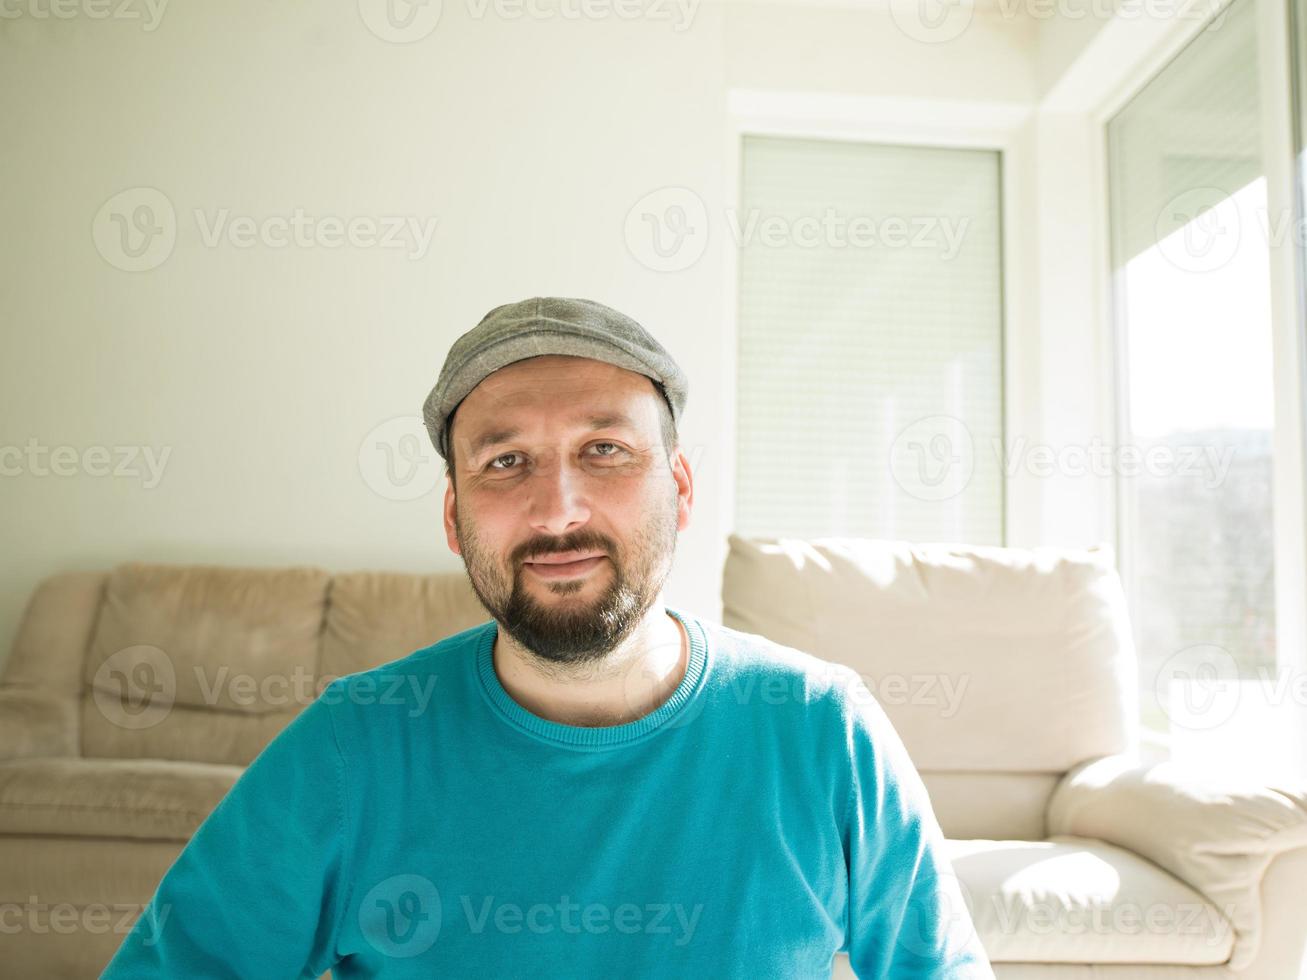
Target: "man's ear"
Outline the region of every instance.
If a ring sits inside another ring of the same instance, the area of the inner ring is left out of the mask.
[[[442,510],[444,526],[448,545],[452,552],[461,556],[461,551],[458,541],[455,522],[456,504],[452,468],[447,474],[447,483]]]
[[[678,496],[678,530],[685,530],[689,525],[693,502],[693,474],[687,458],[685,454],[678,445],[675,456],[672,462],[672,474],[677,486]]]

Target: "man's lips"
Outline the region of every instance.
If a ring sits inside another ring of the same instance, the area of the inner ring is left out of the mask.
[[[596,557],[604,557],[603,553],[594,551],[568,551],[538,556],[529,560],[527,564],[564,564]]]
[[[568,552],[539,556],[534,559],[524,562],[524,566],[538,576],[546,578],[563,578],[583,575],[598,567],[605,559],[605,554],[593,552]]]

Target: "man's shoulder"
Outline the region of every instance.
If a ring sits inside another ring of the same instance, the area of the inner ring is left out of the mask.
[[[785,688],[794,693],[801,693],[803,701],[825,700],[846,703],[861,681],[856,671],[846,665],[820,658],[805,650],[784,644],[762,635],[743,631],[700,618],[700,623],[712,648],[715,667],[721,680],[734,685],[747,684]]]

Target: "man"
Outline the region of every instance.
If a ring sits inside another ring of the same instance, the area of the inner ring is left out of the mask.
[[[335,977],[830,977],[834,953],[843,949],[861,978],[993,978],[948,863],[922,783],[885,716],[852,671],[666,607],[662,596],[678,533],[690,522],[694,477],[675,436],[687,393],[686,377],[662,346],[632,319],[590,300],[536,298],[497,308],[455,343],[423,411],[434,444],[449,466],[443,514],[446,535],[492,620],[384,666],[335,680],[258,757],[193,837],[109,968],[106,977],[315,977],[330,967]],[[427,703],[410,692],[383,704],[374,694],[435,690]]]

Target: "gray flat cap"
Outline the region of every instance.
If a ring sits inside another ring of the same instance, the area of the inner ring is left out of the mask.
[[[574,298],[536,297],[493,308],[476,327],[459,337],[452,346],[437,381],[424,403],[423,418],[434,447],[448,461],[450,451],[446,441],[446,422],[464,398],[489,374],[516,361],[547,354],[578,356],[603,361],[648,377],[661,385],[675,422],[680,420],[688,392],[687,377],[663,346],[632,318],[592,300]]]

